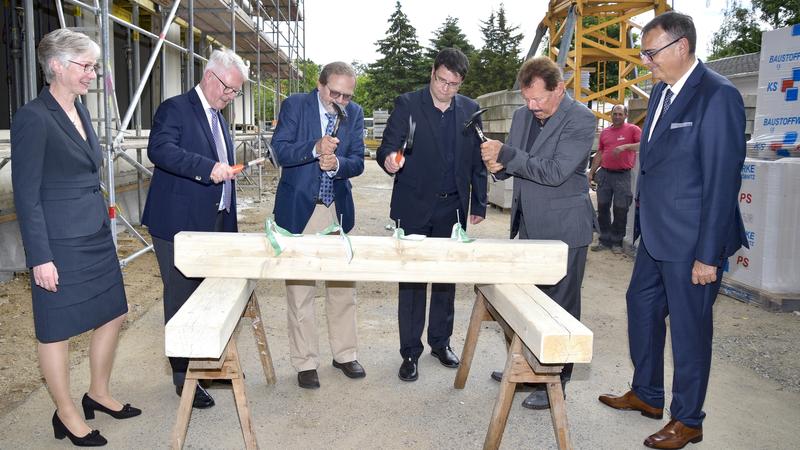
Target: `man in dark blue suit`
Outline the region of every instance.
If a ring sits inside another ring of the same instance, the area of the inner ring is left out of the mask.
[[[465,133],[463,125],[479,107],[475,101],[457,93],[467,73],[468,61],[465,55],[457,49],[445,48],[436,56],[431,73],[430,84],[419,90],[399,96],[390,115],[376,159],[383,169],[394,177],[390,216],[408,234],[420,234],[432,237],[449,237],[454,224],[460,221],[462,227],[466,228],[467,223],[478,224],[485,218],[487,180],[486,169],[481,159],[478,137],[474,131]],[[400,283],[398,313],[401,355],[403,359],[398,375],[402,381],[414,381],[418,378],[417,361],[423,350],[421,339],[426,317],[427,284],[421,283]],[[434,284],[431,288],[427,340],[433,356],[438,358],[445,367],[458,368],[459,360],[451,349],[449,340],[453,329],[455,286],[451,284]],[[413,149],[397,162],[397,151],[402,148],[410,129],[409,116],[416,124]]]
[[[670,319],[674,367],[670,423],[643,442],[650,448],[679,448],[702,440],[703,405],[707,388],[712,354],[713,307],[720,285],[724,262],[747,242],[737,200],[741,182],[740,173],[745,155],[745,114],[741,95],[728,80],[707,68],[695,58],[696,31],[691,17],[673,11],[656,17],[643,28],[641,58],[660,82],[652,90],[640,146],[640,171],[636,197],[637,213],[633,239],[641,238],[627,297],[629,342],[634,369],[632,389],[622,396],[604,395],[598,399],[612,408],[639,411],[645,416],[659,419],[663,416],[664,396],[664,351],[667,315]]]
[[[354,227],[355,214],[350,179],[361,174],[364,169],[363,116],[362,108],[351,100],[355,89],[356,75],[352,67],[345,62],[334,62],[325,66],[320,74],[316,89],[309,93],[291,95],[282,103],[277,126],[271,142],[277,159],[282,169],[274,206],[275,221],[280,226],[294,233],[318,233],[337,221],[346,233]],[[287,280],[287,315],[291,363],[298,372],[298,383],[301,388],[314,389],[320,386],[317,371],[319,364],[319,347],[314,302],[316,282],[312,280]],[[333,359],[332,364],[350,378],[363,378],[366,372],[357,360],[357,351],[355,283],[326,281],[326,307],[329,337]],[[336,105],[343,110],[347,117],[337,117]],[[338,134],[334,132],[338,120]]]
[[[234,162],[234,148],[227,123],[220,112],[239,95],[248,74],[242,59],[230,50],[215,50],[212,54],[199,84],[187,93],[165,100],[159,107],[154,118],[148,146],[148,157],[155,167],[141,223],[149,227],[164,286],[164,304],[165,324],[175,314],[203,280],[185,277],[174,266],[173,237],[179,231],[200,231],[237,232],[235,185],[233,180],[236,175],[231,168]],[[176,393],[181,394],[189,359],[170,357]],[[213,398],[198,384],[193,404],[197,409],[214,406]]]

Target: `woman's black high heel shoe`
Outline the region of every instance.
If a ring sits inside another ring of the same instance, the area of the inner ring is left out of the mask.
[[[103,446],[107,444],[107,440],[102,436],[98,430],[94,430],[82,437],[77,437],[71,433],[58,416],[57,411],[53,414],[52,422],[55,438],[60,440],[68,437],[73,445],[81,447],[88,447]]]
[[[141,414],[141,410],[137,408],[133,407],[129,404],[125,404],[122,409],[118,411],[114,411],[93,400],[87,393],[82,397],[82,405],[85,417],[88,420],[95,418],[95,411],[99,411],[107,414],[117,419],[124,419],[134,417]]]

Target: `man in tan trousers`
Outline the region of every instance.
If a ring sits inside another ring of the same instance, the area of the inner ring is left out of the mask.
[[[316,89],[306,94],[295,94],[287,98],[282,104],[277,127],[272,140],[272,146],[282,170],[275,201],[274,213],[276,224],[294,233],[312,234],[322,231],[335,222],[340,224],[346,233],[354,227],[354,207],[349,179],[360,175],[364,169],[363,110],[357,103],[351,102],[356,82],[355,72],[349,64],[335,61],[325,66],[320,74]],[[315,389],[320,387],[317,371],[319,364],[319,348],[314,299],[316,291],[316,282],[312,280],[286,280],[288,328],[291,363],[298,372],[298,383],[301,388]],[[330,343],[334,366],[351,378],[365,378],[365,371],[357,359],[355,282],[328,282],[326,283],[326,309]],[[345,112],[346,118],[339,117],[338,129],[335,103]]]

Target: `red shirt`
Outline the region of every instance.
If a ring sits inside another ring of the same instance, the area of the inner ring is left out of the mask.
[[[635,163],[636,155],[636,151],[624,151],[615,156],[613,150],[621,145],[640,142],[641,130],[638,126],[628,123],[623,123],[621,127],[616,127],[610,126],[604,129],[601,133],[599,139],[598,151],[601,152],[601,167],[610,170],[617,170],[632,169]]]

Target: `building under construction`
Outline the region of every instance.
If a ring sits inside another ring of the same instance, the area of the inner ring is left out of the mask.
[[[36,59],[36,46],[43,35],[60,27],[66,27],[86,33],[100,45],[102,70],[94,87],[81,99],[90,112],[105,155],[103,182],[114,229],[125,229],[140,241],[140,249],[128,255],[121,255],[123,264],[151,248],[147,240],[136,231],[151,170],[145,154],[148,132],[158,105],[165,99],[187,91],[200,80],[206,60],[214,48],[230,48],[240,55],[249,66],[250,78],[243,87],[243,94],[223,113],[231,126],[239,158],[262,156],[268,151],[267,132],[283,98],[300,89],[303,75],[297,62],[305,58],[304,0],[147,0],[0,0],[0,27],[3,44],[0,48],[0,80],[0,105],[8,105],[0,111],[0,268],[0,274],[24,270],[24,257],[14,210],[11,186],[9,132],[14,113],[23,105],[37,96],[45,81]],[[240,188],[261,189],[260,172],[244,178]]]

